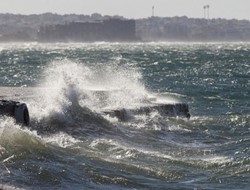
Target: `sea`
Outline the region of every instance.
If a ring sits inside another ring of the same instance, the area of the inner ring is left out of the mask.
[[[26,103],[31,117],[29,126],[17,125],[12,117],[0,115],[0,183],[2,189],[66,189],[75,190],[79,189],[122,190],[128,189],[195,190],[248,190],[250,186],[250,43],[179,43],[175,42],[129,43],[39,43],[0,43],[0,86],[11,88],[20,87],[20,93],[12,95],[12,99]],[[149,104],[152,99],[160,104],[168,104],[176,102],[189,104],[190,119],[183,117],[169,117],[151,109]],[[137,114],[132,112],[127,119],[122,121],[104,112],[108,110],[134,109],[140,106],[148,106],[149,112]],[[28,89],[34,93],[22,94],[22,89]]]

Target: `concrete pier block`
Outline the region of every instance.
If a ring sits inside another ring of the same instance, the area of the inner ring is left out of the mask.
[[[105,114],[109,115],[109,116],[118,118],[121,121],[125,121],[128,119],[129,115],[134,114],[140,115],[141,114],[149,114],[154,111],[158,111],[161,115],[168,117],[184,117],[189,119],[190,117],[189,108],[188,104],[184,103],[174,103],[172,104],[161,104],[155,105],[143,106],[138,108],[132,109],[125,109],[109,110],[102,112]]]
[[[0,100],[0,115],[6,115],[14,118],[18,124],[27,125],[28,125],[30,120],[29,116],[29,112],[27,107],[25,103],[23,103],[7,100]]]

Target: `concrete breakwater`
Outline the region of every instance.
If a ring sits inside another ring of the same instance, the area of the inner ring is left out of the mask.
[[[42,92],[43,88],[32,88],[10,87],[0,87],[0,98],[2,99],[0,102],[0,115],[7,115],[15,118],[17,123],[20,123],[25,125],[29,125],[29,112],[27,107],[25,103],[26,100],[40,96],[41,92]],[[149,99],[148,104],[138,106],[134,108],[128,108],[130,109],[123,108],[119,108],[107,110],[102,110],[99,114],[105,114],[110,116],[115,117],[124,122],[132,115],[148,114],[154,111],[158,112],[162,115],[168,117],[181,117],[190,118],[189,108],[188,104],[184,103],[156,103]],[[107,92],[101,91],[103,98]],[[25,102],[21,103],[19,101]],[[96,93],[100,93],[100,91]]]

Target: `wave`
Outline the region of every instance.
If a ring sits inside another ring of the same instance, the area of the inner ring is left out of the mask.
[[[26,151],[22,149],[42,149],[46,143],[57,144],[62,147],[67,147],[90,138],[90,139],[102,136],[118,136],[126,135],[127,131],[120,128],[125,127],[132,127],[133,129],[160,130],[166,126],[166,121],[158,112],[154,111],[148,114],[131,115],[131,120],[123,124],[113,117],[104,114],[104,110],[129,109],[144,105],[148,105],[149,100],[157,102],[169,101],[173,101],[172,97],[168,99],[162,96],[158,97],[146,89],[142,81],[142,77],[139,71],[135,68],[128,68],[124,66],[115,65],[111,63],[103,65],[90,66],[82,63],[78,63],[68,60],[62,60],[50,63],[46,68],[43,74],[43,77],[37,86],[41,88],[35,88],[37,96],[33,96],[26,99],[30,114],[31,120],[29,129],[16,125],[12,119],[7,117],[1,117],[1,134],[3,137],[0,141],[1,145],[6,148],[7,145],[14,146],[20,143],[25,147],[18,150],[13,149],[14,152]]]
[[[85,132],[84,129],[92,129],[92,132],[97,131],[101,128],[106,128],[109,132],[117,123],[113,118],[104,113],[114,110],[125,109],[126,110],[137,108],[141,106],[148,106],[152,101],[158,103],[175,102],[174,97],[159,96],[146,90],[142,81],[142,77],[139,71],[135,68],[129,68],[110,63],[103,65],[97,65],[93,66],[82,63],[78,63],[68,60],[63,60],[59,61],[55,61],[49,64],[44,71],[42,80],[37,86],[41,87],[38,93],[38,97],[27,101],[31,117],[31,126],[40,132],[45,131],[55,132],[58,130],[68,130],[69,128],[78,128]],[[132,115],[132,118],[140,118],[136,121],[144,122],[152,119],[153,112],[151,115],[145,115],[146,119],[140,120],[141,115]]]

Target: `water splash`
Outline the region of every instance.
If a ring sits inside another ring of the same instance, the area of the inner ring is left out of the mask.
[[[100,110],[116,108],[128,108],[136,105],[136,104],[144,102],[145,100],[150,94],[145,88],[141,81],[142,75],[135,69],[130,69],[123,67],[116,66],[108,64],[104,66],[87,66],[82,63],[78,63],[67,60],[60,61],[56,61],[51,63],[44,72],[44,77],[43,82],[38,86],[42,86],[41,91],[42,97],[37,104],[33,102],[30,109],[31,109],[34,115],[38,120],[54,113],[65,113],[70,107],[79,105],[82,107],[86,107],[93,111],[99,112]]]

